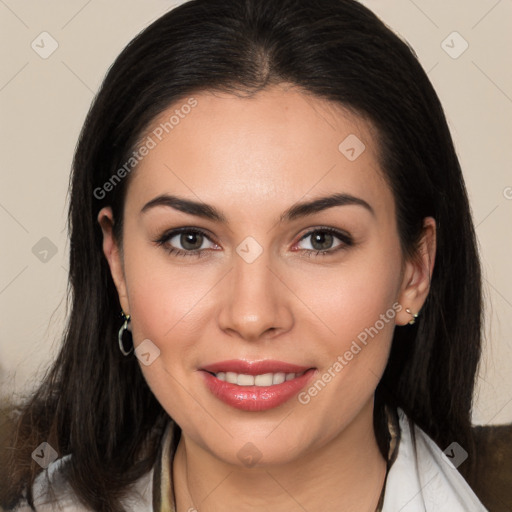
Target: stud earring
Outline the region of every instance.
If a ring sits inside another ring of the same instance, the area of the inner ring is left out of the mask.
[[[408,308],[407,307],[405,311],[413,317],[408,323],[411,325],[413,325],[418,317],[420,315],[417,313],[412,313],[412,311]]]

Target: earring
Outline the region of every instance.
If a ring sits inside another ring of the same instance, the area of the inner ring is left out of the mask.
[[[123,312],[121,312],[122,316],[125,320],[119,331],[118,336],[118,342],[121,353],[125,356],[128,356],[133,350],[133,342],[131,334],[131,327],[129,324],[131,319],[131,315],[127,315]],[[125,338],[129,338],[129,341],[131,346],[129,350],[125,350],[125,343],[124,345]]]
[[[408,323],[411,325],[413,325],[418,317],[419,316],[418,313],[412,313],[412,311],[408,308],[407,307],[405,311],[413,317]]]

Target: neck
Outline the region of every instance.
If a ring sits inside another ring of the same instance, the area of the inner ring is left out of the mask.
[[[271,509],[275,512],[307,511],[312,512],[342,511],[347,512],[374,512],[379,500],[386,473],[386,462],[379,450],[373,428],[373,401],[371,401],[347,427],[334,438],[322,446],[315,446],[300,458],[281,465],[273,465],[262,468],[244,468],[227,464],[199,447],[183,433],[173,461],[174,490],[178,512],[215,512],[229,510],[259,512]]]

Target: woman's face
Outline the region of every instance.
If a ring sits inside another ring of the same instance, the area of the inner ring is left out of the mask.
[[[412,318],[404,309],[419,310],[428,291],[428,271],[403,259],[396,225],[394,199],[379,166],[375,134],[367,122],[323,100],[277,86],[248,99],[226,94],[202,93],[173,106],[157,119],[143,140],[149,149],[131,176],[125,203],[122,256],[118,251],[110,227],[111,211],[104,208],[98,217],[104,230],[104,246],[124,311],[132,316],[132,333],[144,376],[159,402],[183,430],[184,435],[203,450],[230,464],[246,464],[248,459],[265,463],[285,463],[314,452],[334,439],[362,415],[370,422],[375,388],[385,368],[395,324],[405,324]]]

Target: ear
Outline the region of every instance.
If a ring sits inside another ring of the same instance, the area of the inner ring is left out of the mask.
[[[113,232],[114,220],[112,211],[110,207],[103,207],[100,211],[97,217],[98,222],[101,227],[103,235],[103,251],[109,265],[112,277],[118,293],[120,303],[124,313],[130,314],[123,264],[122,253],[116,240]]]
[[[418,247],[417,256],[406,261],[403,276],[398,302],[402,305],[402,310],[397,314],[396,319],[397,325],[406,325],[414,317],[405,310],[408,309],[413,313],[419,313],[428,295],[434,266],[436,250],[436,225],[435,220],[431,217],[425,217],[423,227],[423,233]]]

